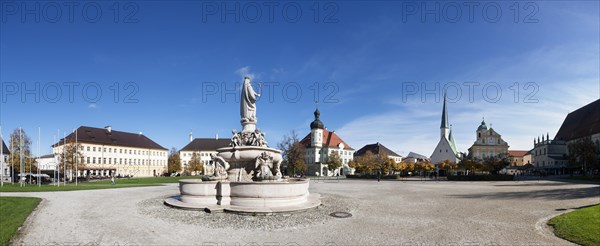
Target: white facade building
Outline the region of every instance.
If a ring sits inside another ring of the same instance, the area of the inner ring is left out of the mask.
[[[194,153],[199,157],[201,162],[203,165],[204,174],[212,174],[214,171],[214,166],[212,162],[211,154],[216,155],[219,148],[228,147],[230,143],[230,139],[219,139],[218,137],[212,138],[199,138],[193,139],[190,132],[190,143],[183,148],[179,151],[182,167],[185,170],[189,165]]]
[[[1,178],[3,182],[10,182],[10,169],[8,165],[9,158],[10,156],[10,152],[8,148],[4,142],[3,139],[0,139],[2,151],[2,155],[0,157],[0,178]]]
[[[302,139],[300,143],[304,145],[306,149],[305,159],[308,169],[308,175],[330,176],[337,175],[353,174],[354,170],[347,165],[353,158],[355,150],[346,143],[333,131],[328,131],[320,120],[320,113],[317,108],[314,113],[315,117],[314,121],[310,124],[311,132],[306,137]],[[329,171],[326,164],[329,156],[334,152],[338,154],[343,165],[337,170]]]
[[[118,131],[113,131],[112,127],[98,128],[84,126],[77,128],[76,132],[70,134],[64,139],[53,145],[53,153],[58,156],[62,155],[66,138],[67,146],[71,143],[75,143],[75,136],[80,147],[78,160],[85,165],[84,170],[78,170],[78,176],[92,176],[107,177],[112,175],[142,177],[158,176],[167,170],[168,150],[150,139],[141,133],[138,134]]]
[[[57,165],[58,161],[58,156],[53,154],[49,154],[41,156],[37,158],[36,157],[36,161],[38,169],[43,170],[56,170]]]

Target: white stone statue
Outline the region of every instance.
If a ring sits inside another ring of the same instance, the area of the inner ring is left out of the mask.
[[[273,157],[268,154],[267,152],[262,152],[261,155],[256,158],[255,165],[255,177],[262,179],[266,179],[269,177],[273,176],[271,169],[273,166]]]
[[[215,155],[216,154],[211,154],[211,157],[215,167],[213,177],[222,179],[226,179],[227,177],[227,170],[228,170],[230,166],[229,164],[223,157]]]
[[[245,76],[241,95],[240,108],[241,122],[244,123],[248,122],[251,123],[256,123],[256,101],[260,94],[256,93],[253,88],[250,82],[250,78]]]

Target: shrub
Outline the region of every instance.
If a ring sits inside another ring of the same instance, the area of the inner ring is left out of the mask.
[[[513,175],[467,175],[465,176],[449,176],[447,177],[449,181],[512,181],[514,177]]]
[[[363,175],[357,174],[353,175],[346,175],[346,178],[355,179],[377,179],[377,175],[371,174],[365,174]],[[390,175],[385,175],[381,176],[381,179],[399,179],[400,177],[401,176],[397,174],[394,174]]]

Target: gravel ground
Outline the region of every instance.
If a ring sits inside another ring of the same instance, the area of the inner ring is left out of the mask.
[[[181,223],[209,228],[220,229],[251,229],[265,231],[274,231],[288,229],[302,229],[314,224],[323,224],[330,220],[337,219],[329,215],[335,212],[345,212],[352,213],[356,208],[356,203],[349,199],[345,199],[336,195],[330,195],[321,198],[322,205],[316,208],[301,212],[293,213],[275,214],[264,216],[241,215],[229,213],[208,213],[201,211],[184,210],[167,207],[163,203],[168,196],[163,196],[142,201],[138,205],[140,213],[155,218],[176,223]]]
[[[600,203],[600,187],[596,184],[580,184],[549,181],[491,182],[446,182],[347,180],[336,182],[311,182],[310,192],[320,193],[323,197],[323,206],[303,213],[266,216],[241,216],[229,214],[207,214],[197,211],[176,210],[162,205],[162,199],[178,193],[178,188],[174,183],[166,186],[80,191],[33,193],[2,193],[0,196],[33,196],[45,199],[27,220],[21,234],[14,244],[35,245],[281,245],[449,245],[570,245],[567,241],[554,237],[545,223],[550,218],[578,207]],[[328,215],[334,211],[350,212],[353,216],[349,218],[334,218]]]

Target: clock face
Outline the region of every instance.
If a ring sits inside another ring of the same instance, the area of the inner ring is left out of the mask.
[[[339,148],[343,149],[345,147],[343,143],[340,143],[339,146]]]

